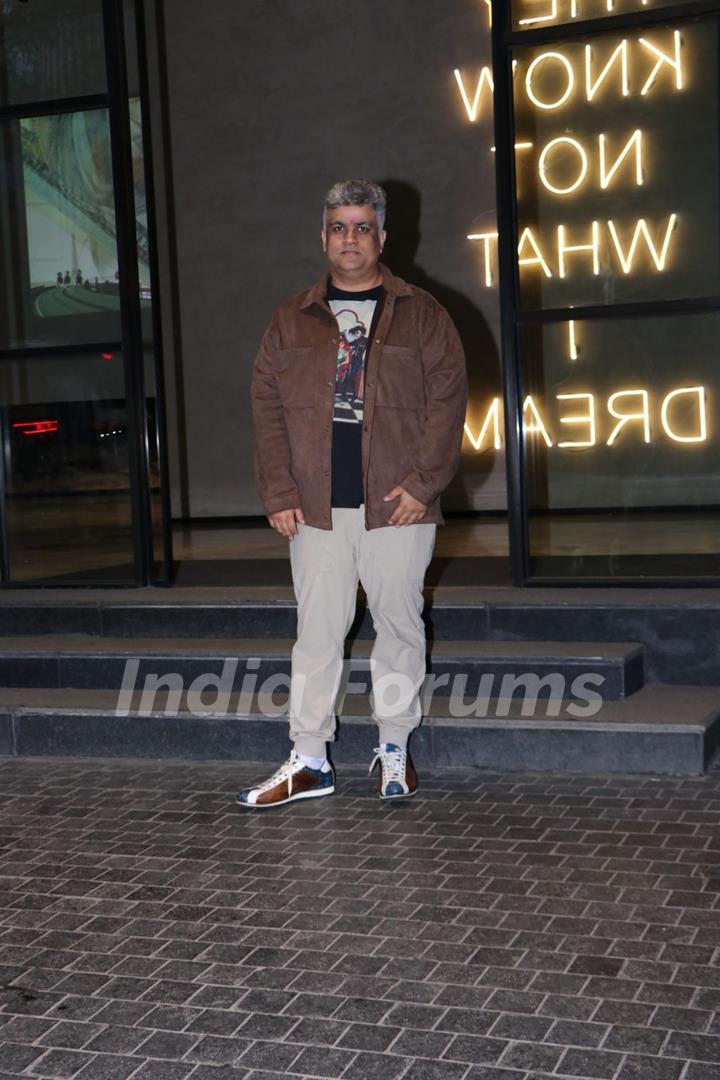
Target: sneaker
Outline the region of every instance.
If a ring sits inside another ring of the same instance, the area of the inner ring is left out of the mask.
[[[398,799],[411,797],[416,793],[418,782],[414,768],[407,754],[407,750],[390,743],[383,743],[374,750],[375,755],[369,769],[370,774],[379,760],[381,767],[381,771],[379,775],[379,798],[384,799]]]
[[[236,800],[240,806],[256,809],[274,808],[296,800],[320,797],[334,793],[334,775],[332,767],[327,760],[319,770],[311,769],[301,761],[293,749],[288,760],[282,765],[264,782],[254,787],[242,790],[236,795]]]

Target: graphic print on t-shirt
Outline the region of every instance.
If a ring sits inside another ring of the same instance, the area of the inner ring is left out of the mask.
[[[370,330],[376,305],[376,300],[365,300],[329,299],[329,305],[338,323],[339,335],[335,392],[334,421],[361,424],[363,417],[365,360],[368,346]]]

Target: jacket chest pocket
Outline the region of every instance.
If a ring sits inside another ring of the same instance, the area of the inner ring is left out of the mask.
[[[316,350],[312,347],[276,350],[274,361],[274,366],[278,389],[284,409],[292,409],[312,407],[315,401],[315,360]]]
[[[426,405],[422,363],[419,355],[414,349],[387,345],[382,348],[378,370],[376,406],[381,407],[418,410],[424,410]]]

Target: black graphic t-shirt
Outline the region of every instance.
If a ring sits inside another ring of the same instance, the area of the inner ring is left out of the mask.
[[[365,372],[368,350],[382,305],[385,293],[382,285],[360,292],[343,291],[328,283],[327,302],[338,323],[339,336],[333,421],[331,506],[336,507],[359,507],[364,500],[362,477],[362,436]]]

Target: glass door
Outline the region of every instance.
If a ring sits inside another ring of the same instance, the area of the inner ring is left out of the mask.
[[[143,125],[134,6],[114,0],[36,0],[30,5],[10,2],[0,8],[0,387],[2,572],[4,585],[98,584],[119,585],[167,582],[170,568],[169,527],[163,492],[165,455],[150,187],[147,182],[147,134]]]

